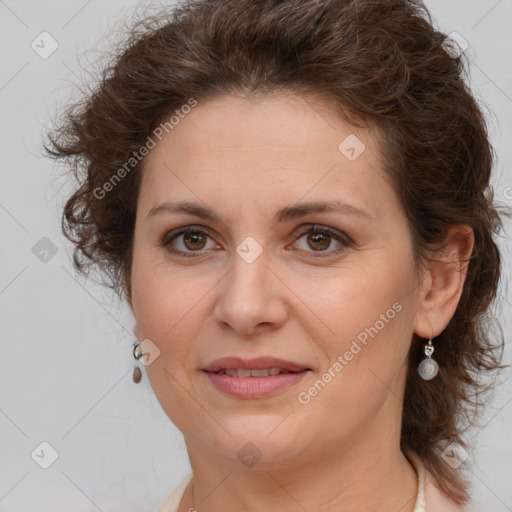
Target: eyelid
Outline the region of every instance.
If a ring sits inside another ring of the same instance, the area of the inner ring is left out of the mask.
[[[162,244],[167,244],[174,238],[182,234],[190,232],[203,232],[211,237],[212,233],[211,229],[205,226],[199,225],[188,225],[180,227],[167,231],[162,237]]]
[[[293,235],[294,239],[293,244],[294,244],[307,233],[313,232],[322,232],[328,234],[342,245],[338,249],[322,251],[302,251],[307,253],[309,257],[322,257],[327,258],[330,256],[336,256],[348,248],[354,246],[354,240],[344,232],[330,227],[315,223],[311,223],[309,224],[301,225],[295,230]]]
[[[312,232],[322,232],[332,237],[342,245],[340,248],[334,250],[318,251],[302,251],[314,257],[326,257],[338,254],[354,244],[353,239],[344,232],[331,227],[313,223],[309,223],[298,226],[291,235],[293,238],[292,245],[306,234]],[[166,249],[173,254],[186,257],[201,257],[207,250],[202,249],[197,251],[186,251],[174,250],[168,249],[171,241],[184,234],[196,232],[203,233],[209,237],[213,242],[212,230],[206,226],[198,225],[187,225],[171,230],[164,235],[159,243],[160,246]],[[195,252],[198,256],[192,256]]]
[[[165,233],[158,243],[158,245],[172,253],[179,256],[191,257],[196,252],[198,256],[204,254],[205,250],[195,251],[184,251],[169,249],[169,247],[172,241],[180,236],[191,232],[194,233],[196,232],[203,233],[209,237],[213,242],[212,230],[206,226],[198,225],[187,225],[169,231]]]
[[[293,237],[300,237],[309,232],[324,232],[332,236],[337,239],[346,243],[353,243],[353,240],[344,232],[331,227],[316,223],[310,223],[299,226],[293,233]]]

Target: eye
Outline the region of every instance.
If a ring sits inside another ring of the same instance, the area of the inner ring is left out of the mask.
[[[353,243],[350,237],[346,234],[325,226],[315,225],[308,226],[308,229],[300,231],[295,244],[307,235],[304,241],[303,247],[299,248],[311,253],[312,257],[325,257],[323,253],[329,256],[341,253],[343,251]],[[330,251],[326,250],[332,245],[333,240],[338,243],[338,248]]]
[[[170,232],[165,235],[161,242],[161,245],[172,253],[182,256],[189,257],[196,257],[201,255],[203,249],[209,249],[206,247],[207,239],[211,237],[208,232],[197,227],[191,226],[187,226]],[[182,247],[177,249],[175,248],[177,242]],[[199,253],[197,255],[192,253]]]
[[[353,244],[352,239],[346,234],[328,227],[314,224],[308,226],[297,234],[295,244],[307,235],[305,242],[299,249],[309,253],[314,257],[324,257],[339,254]],[[212,240],[209,232],[204,229],[194,226],[187,226],[172,231],[166,234],[159,244],[170,252],[179,256],[190,257],[198,257],[202,255],[205,250],[218,248],[217,243],[212,247],[207,247],[208,239]],[[338,244],[338,248],[331,250],[327,250],[332,245],[333,240]]]

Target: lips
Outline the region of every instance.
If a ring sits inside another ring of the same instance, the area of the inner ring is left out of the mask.
[[[203,369],[204,374],[215,389],[227,395],[241,399],[251,399],[266,398],[283,391],[297,384],[308,374],[309,368],[301,364],[272,357],[262,357],[248,360],[232,357],[228,357],[213,361]]]
[[[271,375],[278,375],[284,373],[292,373],[301,372],[310,369],[308,367],[297,363],[273,357],[262,357],[250,359],[246,359],[231,357],[226,357],[214,361],[206,366],[203,370],[208,372],[224,374],[234,377],[263,377]]]

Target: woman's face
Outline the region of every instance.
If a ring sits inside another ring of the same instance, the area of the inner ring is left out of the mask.
[[[414,264],[409,228],[398,197],[385,179],[374,133],[345,124],[327,104],[292,94],[252,100],[234,94],[199,103],[170,130],[147,156],[137,207],[132,274],[132,305],[136,323],[134,331],[150,353],[146,370],[158,401],[174,424],[183,432],[191,456],[212,456],[227,463],[245,464],[250,459],[267,468],[314,459],[357,446],[362,450],[373,450],[388,438],[398,439],[408,349],[419,314],[417,289],[421,279]],[[192,233],[176,233],[184,227],[194,228]],[[319,202],[339,207],[316,208]]]

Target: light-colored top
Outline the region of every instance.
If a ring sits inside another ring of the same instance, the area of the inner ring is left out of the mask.
[[[415,504],[413,512],[464,512],[464,509],[459,506],[455,503],[435,485],[433,476],[424,466],[419,457],[414,454],[408,454],[407,457],[416,471],[418,478],[418,487]],[[192,473],[189,473],[159,507],[155,512],[178,512],[179,506],[187,487],[192,479]]]

